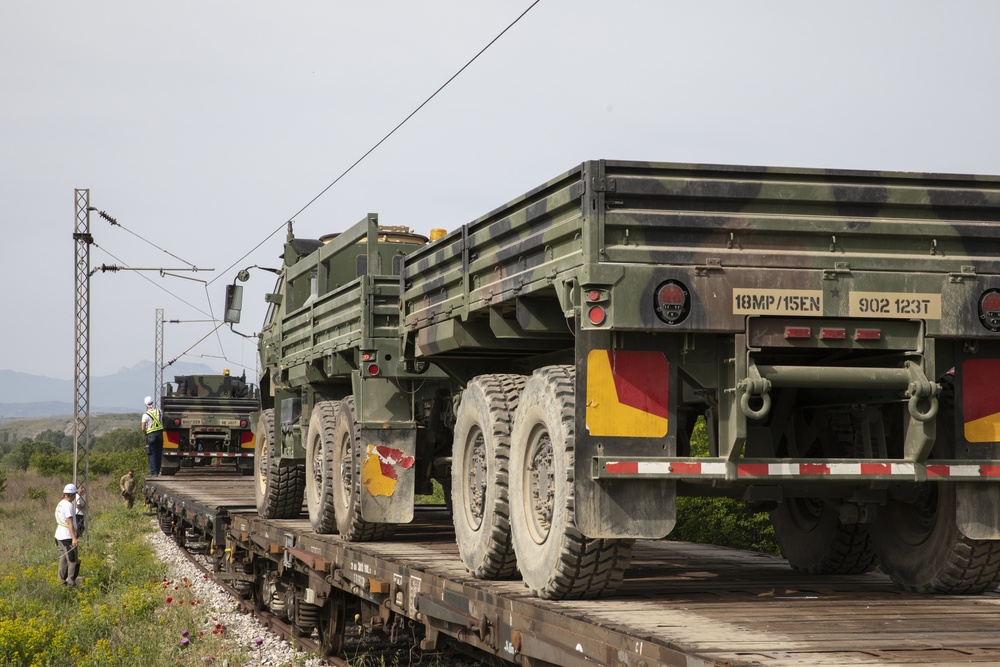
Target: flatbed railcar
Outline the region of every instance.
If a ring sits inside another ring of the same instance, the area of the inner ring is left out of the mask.
[[[279,616],[287,617],[302,634],[317,633],[325,650],[335,655],[356,621],[369,628],[418,634],[420,650],[436,650],[445,639],[479,649],[515,665],[645,666],[874,664],[883,665],[1000,663],[1000,593],[970,596],[918,595],[901,592],[885,575],[875,572],[856,575],[816,576],[790,570],[784,559],[726,548],[669,541],[638,541],[632,567],[616,595],[602,600],[558,601],[535,598],[521,581],[485,581],[472,578],[461,562],[449,516],[444,508],[418,508],[414,522],[400,527],[395,536],[379,542],[352,543],[313,531],[306,511],[294,519],[262,519],[254,509],[253,480],[232,476],[187,474],[172,478],[147,478],[142,493],[157,512],[160,527],[180,542],[208,543],[218,578]]]

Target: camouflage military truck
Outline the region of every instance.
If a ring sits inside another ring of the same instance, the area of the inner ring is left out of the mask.
[[[449,398],[443,374],[425,364],[407,363],[402,359],[398,327],[399,273],[405,253],[421,247],[428,239],[401,227],[378,227],[377,215],[371,214],[343,233],[316,240],[294,238],[289,228],[281,269],[260,336],[262,410],[257,424],[256,497],[259,514],[271,518],[298,517],[305,497],[312,525],[318,533],[338,532],[349,540],[383,539],[395,524],[412,521],[414,493],[430,493],[434,459],[448,452],[440,417]]]
[[[164,429],[163,454],[161,472],[165,475],[173,475],[182,467],[217,465],[227,462],[234,463],[241,474],[252,475],[255,442],[250,415],[260,410],[259,396],[253,384],[248,384],[245,377],[232,377],[227,370],[223,375],[195,375],[175,376],[173,383],[166,383],[161,401],[161,412]]]
[[[398,316],[387,301],[364,303],[365,316],[387,322],[385,344],[399,370],[427,369],[427,381],[388,382],[368,399],[362,341],[352,348],[350,365],[338,350],[322,355],[315,311],[304,288],[263,341],[263,352],[283,381],[309,387],[332,368],[350,369],[354,401],[381,405],[364,435],[340,425],[340,464],[323,469],[352,482],[367,521],[392,523],[407,517],[402,510],[379,517],[365,476],[379,422],[427,431],[437,443],[413,467],[438,471],[449,463],[455,535],[464,563],[477,578],[521,576],[532,593],[547,598],[591,597],[612,592],[624,576],[634,539],[664,537],[674,528],[677,494],[732,497],[769,511],[783,552],[793,568],[819,574],[858,573],[878,565],[902,588],[921,592],[972,593],[996,587],[1000,570],[1000,399],[990,381],[1000,373],[1000,178],[962,176],[594,161],[585,163],[432,243],[406,250],[392,298],[400,297]],[[290,263],[286,244],[286,276],[319,275],[318,295],[326,295],[324,269],[316,259]],[[708,433],[708,455],[692,452],[691,433],[701,419]],[[428,386],[452,400],[420,403]],[[441,457],[444,427],[454,436],[449,457]],[[319,434],[326,423],[312,413],[308,433]],[[287,423],[305,433],[305,418],[293,412]],[[388,342],[398,317],[399,349]]]

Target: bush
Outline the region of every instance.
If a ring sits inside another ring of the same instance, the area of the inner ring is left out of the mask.
[[[37,471],[40,475],[47,476],[56,476],[62,478],[71,478],[73,471],[73,454],[69,452],[45,453],[37,452],[31,456],[29,463],[30,469]]]
[[[6,489],[7,476],[5,470],[2,468],[0,468],[0,499],[4,498],[4,493]]]
[[[672,539],[752,550],[776,555],[780,554],[773,527],[767,512],[753,512],[742,502],[726,497],[677,497],[677,523],[670,535]],[[691,451],[693,456],[708,456],[708,444],[704,418],[699,418],[691,437]]]

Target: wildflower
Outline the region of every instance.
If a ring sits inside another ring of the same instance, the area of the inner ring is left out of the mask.
[[[255,638],[254,641],[257,646],[260,646],[263,642],[263,638],[259,637],[257,638]]]
[[[187,647],[189,644],[189,640],[187,637],[183,637],[180,642],[182,647]]]
[[[173,600],[173,598],[168,596],[166,600],[167,604],[171,604]]]
[[[183,637],[187,637],[189,633],[187,629],[181,631],[182,638]]]

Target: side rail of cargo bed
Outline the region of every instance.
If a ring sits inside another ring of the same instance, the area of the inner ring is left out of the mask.
[[[584,201],[586,172],[577,168],[405,257],[402,273],[403,331],[418,356],[449,354],[495,354],[502,350],[507,356],[560,347],[559,339],[573,339],[566,318],[572,316],[573,302],[572,286],[595,242],[593,235],[583,229],[588,211]]]

